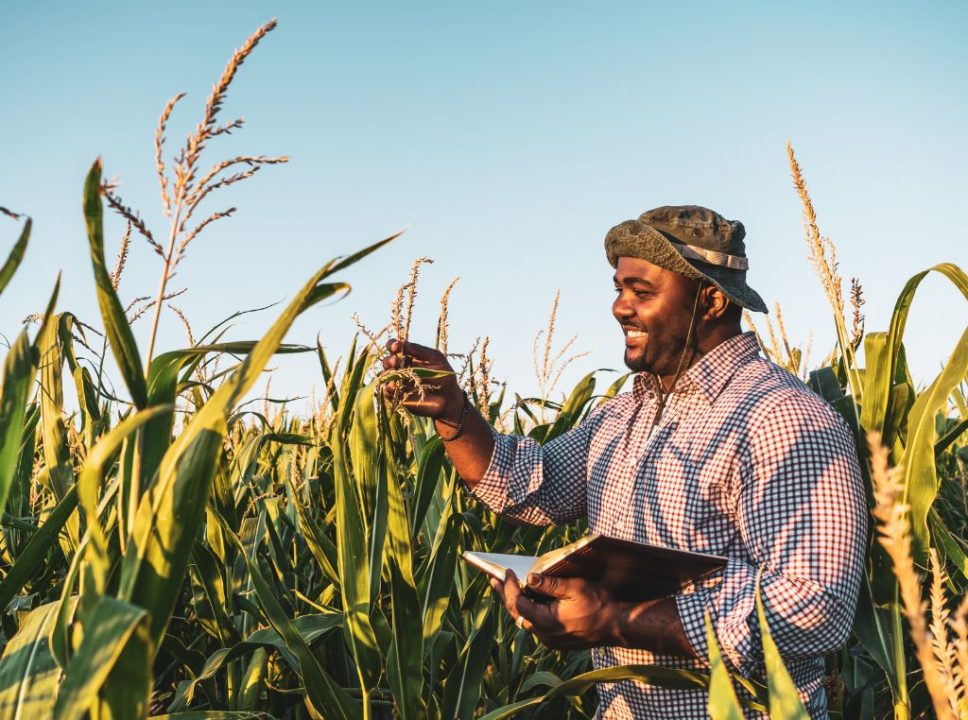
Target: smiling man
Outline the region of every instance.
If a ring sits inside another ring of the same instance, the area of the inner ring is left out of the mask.
[[[649,664],[692,669],[708,668],[705,617],[708,613],[731,671],[747,676],[762,674],[763,665],[755,602],[758,581],[771,631],[812,718],[826,718],[823,656],[840,648],[849,636],[863,567],[867,512],[852,435],[840,416],[793,375],[760,356],[755,337],[740,330],[742,308],[765,313],[763,301],[747,284],[743,225],[699,206],[659,207],[611,229],[605,239],[606,256],[615,269],[612,313],[624,333],[626,365],[636,373],[632,389],[600,405],[580,426],[542,446],[528,438],[497,434],[474,409],[451,376],[434,390],[405,404],[412,413],[432,417],[453,464],[471,491],[497,513],[532,524],[560,524],[586,517],[592,532],[729,558],[725,570],[666,598],[638,604],[619,603],[600,587],[582,581],[530,576],[527,583],[556,599],[539,605],[522,595],[514,578],[492,583],[516,623],[553,648],[590,648],[594,665]],[[708,698],[703,690],[676,690],[627,681],[599,685],[601,718],[705,718]],[[392,340],[383,366],[389,370],[408,364],[449,370],[445,356],[427,347]]]

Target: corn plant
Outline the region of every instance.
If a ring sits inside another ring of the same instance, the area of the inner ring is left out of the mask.
[[[729,674],[710,627],[708,671],[697,672],[642,665],[591,670],[587,652],[552,652],[511,623],[480,574],[458,561],[461,550],[540,553],[579,538],[585,526],[521,527],[494,516],[465,493],[428,421],[403,416],[380,390],[394,376],[376,372],[379,333],[357,338],[337,361],[321,340],[315,347],[283,343],[292,321],[321,301],[350,291],[338,274],[394,239],[394,235],[315,271],[258,341],[226,341],[223,321],[185,348],[155,352],[158,317],[171,306],[173,273],[206,226],[233,215],[234,207],[190,224],[205,199],[285,157],[238,156],[199,172],[201,155],[219,135],[240,128],[242,121],[216,122],[233,76],[274,22],[257,30],[232,58],[206,102],[204,114],[169,167],[163,156],[165,127],[181,94],[167,103],[155,136],[156,162],[168,227],[165,243],[102,177],[101,161],[94,162],[83,185],[83,207],[102,330],[57,307],[58,281],[34,329],[22,329],[5,353],[0,398],[0,716],[73,718],[422,718],[591,717],[595,711],[594,683],[628,679],[677,687],[708,687],[712,718],[737,718],[751,707],[782,718],[806,717],[758,605],[765,671],[760,681]],[[968,575],[964,437],[968,415],[962,384],[968,368],[968,339],[964,335],[940,374],[926,389],[915,389],[905,363],[902,339],[909,306],[924,272],[907,283],[885,333],[848,332],[832,245],[822,238],[796,161],[794,178],[804,200],[814,260],[833,305],[838,348],[809,382],[845,416],[857,433],[863,467],[869,471],[866,434],[877,430],[903,475],[894,499],[909,510],[912,557],[921,564],[939,558],[935,584],[961,593]],[[915,717],[929,706],[909,677],[923,663],[925,638],[940,638],[945,616],[910,642],[903,623],[915,621],[909,583],[896,581],[897,559],[873,540],[852,646],[831,661],[834,711],[846,718]],[[589,373],[561,398],[523,398],[492,382],[486,339],[465,355],[461,378],[474,404],[491,422],[544,443],[567,431],[624,387],[624,374],[600,390],[601,375]],[[326,393],[305,417],[244,402],[274,353],[315,352]],[[158,292],[127,307],[120,298],[119,283],[132,233],[143,238],[162,259]],[[31,220],[0,208],[20,229],[0,273],[2,294],[29,246]],[[534,351],[549,394],[571,341],[553,353],[554,310],[542,352]],[[113,271],[105,258],[104,205],[122,216],[128,227]],[[407,336],[421,258],[399,294],[389,327]],[[783,346],[772,340],[773,351],[792,372],[805,375],[807,353],[790,346],[780,323]],[[147,352],[142,356],[131,325],[153,310]],[[965,274],[953,264],[934,267],[968,296]],[[443,300],[436,343],[447,352],[446,304],[453,282]],[[65,381],[73,385],[78,407],[65,407]],[[108,351],[117,369],[105,372]],[[863,341],[865,366],[856,361]]]

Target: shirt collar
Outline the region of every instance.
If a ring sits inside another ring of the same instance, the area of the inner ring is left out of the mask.
[[[689,394],[697,390],[703,394],[709,403],[713,402],[740,368],[758,356],[759,352],[759,345],[754,333],[748,332],[734,336],[719,344],[686,371],[678,380],[674,394]],[[650,373],[639,372],[635,377],[633,383],[633,396],[639,401],[646,395],[656,395],[659,388],[658,379]]]

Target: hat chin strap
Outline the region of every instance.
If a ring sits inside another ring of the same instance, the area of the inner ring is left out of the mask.
[[[732,255],[687,244],[675,242],[673,244],[680,254],[687,258],[698,260],[710,264],[736,270],[748,270],[748,259],[744,257]]]
[[[658,400],[651,427],[653,428],[657,425],[661,418],[662,413],[665,407],[668,396],[672,394],[681,374],[687,353],[693,344],[694,333],[696,322],[696,317],[701,293],[704,283],[700,281],[698,284],[686,339],[680,358],[676,372],[674,376],[668,392],[665,392],[660,378],[656,376],[658,391]]]

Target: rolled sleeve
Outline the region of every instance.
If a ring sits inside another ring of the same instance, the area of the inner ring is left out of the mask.
[[[589,440],[593,431],[595,413],[591,417],[573,429],[543,445],[531,438],[501,434],[492,430],[495,443],[488,469],[470,492],[495,512],[520,522],[537,525],[562,524],[584,516],[586,512],[587,498],[586,472]]]

